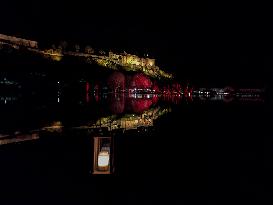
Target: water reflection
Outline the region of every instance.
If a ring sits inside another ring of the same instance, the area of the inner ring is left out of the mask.
[[[95,123],[91,123],[88,125],[81,126],[78,128],[105,128],[109,131],[119,129],[127,130],[136,129],[139,127],[149,127],[153,126],[155,120],[159,118],[161,116],[169,112],[171,112],[171,108],[170,107],[166,108],[163,108],[158,106],[158,107],[147,110],[140,114],[126,114],[122,116],[114,115],[109,116],[98,119]]]
[[[154,121],[166,113],[171,112],[171,108],[174,104],[179,105],[185,102],[194,104],[197,103],[218,102],[223,103],[260,103],[264,102],[264,90],[258,89],[237,89],[237,91],[230,89],[221,89],[201,88],[192,90],[185,92],[173,94],[163,93],[159,94],[142,92],[140,93],[135,92],[131,93],[100,93],[96,92],[97,88],[95,85],[93,93],[89,83],[85,82],[83,87],[80,87],[84,92],[79,92],[78,88],[64,92],[63,87],[63,82],[57,81],[53,90],[54,95],[50,92],[37,93],[32,95],[21,92],[19,88],[16,91],[10,92],[10,85],[4,85],[0,88],[4,91],[5,95],[0,96],[0,109],[2,113],[1,126],[1,134],[8,137],[1,138],[3,144],[27,140],[31,139],[27,133],[25,137],[20,137],[20,140],[16,140],[15,132],[26,133],[37,131],[57,132],[60,133],[67,128],[84,129],[104,129],[108,131],[119,130],[125,131],[137,129],[143,127],[150,127],[154,126]],[[9,139],[14,138],[14,141]]]
[[[124,93],[123,95],[114,94],[116,95],[112,96],[109,100],[108,98],[108,105],[110,109],[110,111],[114,114],[120,114],[124,112],[125,110],[125,97]]]
[[[155,105],[158,101],[158,95],[154,94],[135,94],[137,93],[127,95],[123,93],[117,94],[119,93],[116,93],[109,96],[107,95],[106,94],[104,98],[108,98],[108,106],[110,109],[111,113],[116,114],[120,114],[126,112],[128,112],[141,113],[150,108],[153,104]]]
[[[17,143],[26,141],[37,140],[39,139],[39,133],[23,134],[17,133],[19,134],[9,135],[0,135],[0,145],[4,145],[13,143]]]
[[[110,175],[135,170],[142,171],[136,166],[150,165],[146,156],[151,150],[163,156],[162,146],[171,147],[173,143],[163,142],[163,138],[167,137],[175,132],[181,133],[187,131],[187,136],[202,136],[206,131],[211,129],[209,122],[206,122],[207,116],[200,108],[204,103],[212,103],[210,114],[216,108],[217,112],[214,116],[220,118],[228,114],[224,112],[218,115],[219,106],[214,106],[214,103],[222,104],[229,103],[240,104],[248,102],[255,103],[260,103],[264,101],[263,95],[257,92],[251,93],[243,90],[239,93],[226,93],[225,91],[214,93],[202,89],[181,94],[117,93],[97,93],[90,92],[90,86],[86,83],[82,94],[75,95],[77,91],[68,95],[58,87],[58,92],[49,100],[44,97],[32,103],[33,98],[26,100],[25,96],[11,98],[15,103],[0,104],[0,108],[3,114],[1,126],[5,128],[8,123],[11,128],[8,134],[1,128],[0,145],[15,144],[34,140],[36,146],[44,147],[45,153],[52,153],[51,161],[63,155],[63,161],[74,165],[73,171],[82,169],[79,161],[85,159],[84,163],[89,165],[84,167],[88,175]],[[168,122],[171,117],[161,117],[179,109],[184,111],[168,115],[177,117]],[[186,146],[182,149],[187,149],[186,141],[191,141],[192,137],[180,138]],[[181,152],[177,142],[175,153]],[[218,121],[213,121],[216,125],[213,129],[217,129]],[[168,158],[164,163],[168,163],[173,160]],[[50,149],[55,144],[55,152]],[[198,108],[195,112],[192,105]],[[189,107],[191,112],[185,112]],[[141,159],[141,164],[135,162]],[[33,143],[26,143],[27,147]],[[198,134],[196,130],[201,130]],[[138,152],[139,148],[142,152]]]

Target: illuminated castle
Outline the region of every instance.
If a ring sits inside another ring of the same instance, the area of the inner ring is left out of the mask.
[[[142,58],[135,55],[124,53],[120,54],[116,54],[110,51],[108,57],[103,51],[98,54],[86,52],[79,52],[79,48],[76,52],[74,51],[66,51],[65,49],[61,48],[42,49],[38,47],[38,42],[36,41],[29,40],[6,35],[0,34],[0,50],[4,47],[1,45],[6,45],[10,46],[15,49],[18,49],[22,47],[32,52],[39,54],[45,58],[50,59],[56,61],[61,61],[64,56],[71,56],[80,57],[88,63],[92,63],[96,62],[98,65],[114,70],[122,69],[126,71],[130,71],[141,72],[148,76],[160,79],[163,78],[168,79],[172,79],[173,75],[166,72],[160,69],[155,63],[155,59],[149,58]]]
[[[128,53],[120,54],[114,54],[113,52],[109,52],[109,58],[114,61],[116,61],[121,64],[125,65],[127,64],[139,66],[148,67],[155,67],[155,59],[145,58],[141,58],[135,55],[127,54]]]

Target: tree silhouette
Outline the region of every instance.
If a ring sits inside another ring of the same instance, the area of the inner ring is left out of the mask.
[[[130,87],[133,88],[144,89],[151,88],[152,84],[151,80],[145,75],[141,73],[139,73],[134,75],[131,81]]]
[[[80,46],[81,45],[77,44],[75,46],[75,51],[78,52],[80,51]]]
[[[59,49],[63,50],[61,51],[66,51],[68,46],[68,43],[65,41],[61,41],[58,47],[59,47]]]
[[[92,47],[88,46],[86,46],[85,49],[85,53],[92,54],[94,53],[94,49]]]
[[[107,83],[110,89],[115,92],[122,90],[126,89],[125,88],[125,77],[123,73],[119,72],[115,72],[113,73],[109,76],[109,77],[107,81]]]

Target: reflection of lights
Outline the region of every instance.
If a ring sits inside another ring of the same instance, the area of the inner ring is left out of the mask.
[[[8,144],[13,143],[23,142],[24,141],[35,140],[39,139],[39,134],[37,133],[34,133],[30,134],[17,135],[10,137],[12,136],[6,135],[7,136],[0,135],[0,145]]]
[[[57,98],[58,104],[60,102],[60,98],[58,96],[58,100]]]
[[[101,151],[98,156],[98,167],[101,168],[109,166],[109,161],[110,157],[108,152],[106,151]]]

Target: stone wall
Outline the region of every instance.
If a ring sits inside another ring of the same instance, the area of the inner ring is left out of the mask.
[[[116,54],[112,52],[109,52],[109,58],[112,60],[117,61],[122,64],[126,65],[127,64],[140,66],[149,67],[154,67],[155,65],[155,59],[145,58],[141,58],[135,55],[127,54]]]
[[[29,47],[36,48],[38,48],[38,43],[37,41],[33,41],[24,39],[11,36],[3,35],[5,34],[0,34],[0,41],[7,43],[15,44],[17,45]]]

